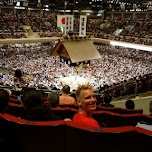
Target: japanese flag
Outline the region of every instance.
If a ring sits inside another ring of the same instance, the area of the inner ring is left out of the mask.
[[[57,15],[57,27],[62,27],[60,26],[65,27],[66,25],[66,16],[64,15]]]

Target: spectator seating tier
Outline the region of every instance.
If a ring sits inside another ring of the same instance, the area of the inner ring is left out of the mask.
[[[110,128],[104,128],[94,129],[90,127],[86,127],[82,125],[79,125],[71,121],[66,122],[62,120],[58,121],[30,121],[23,119],[7,114],[0,114],[0,129],[3,129],[3,132],[7,132],[9,136],[8,137],[12,140],[0,140],[0,144],[7,146],[9,150],[4,152],[14,151],[19,152],[51,152],[49,151],[58,152],[75,152],[82,151],[93,152],[91,151],[98,152],[104,150],[107,152],[115,151],[120,152],[125,148],[125,151],[133,152],[136,151],[145,151],[145,149],[149,149],[151,147],[152,139],[152,132],[142,129],[131,126],[127,126]],[[3,127],[5,123],[6,127]]]

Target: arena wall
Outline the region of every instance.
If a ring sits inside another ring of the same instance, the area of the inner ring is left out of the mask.
[[[135,103],[135,109],[143,109],[143,113],[146,114],[150,115],[148,114],[150,114],[149,109],[150,101],[152,101],[152,96],[148,96],[148,97],[139,98],[137,97],[133,99],[132,99]],[[118,107],[125,108],[125,104],[126,100],[123,100],[119,101],[113,101],[112,104],[116,107]]]

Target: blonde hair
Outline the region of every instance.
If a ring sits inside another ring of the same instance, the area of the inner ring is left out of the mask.
[[[78,89],[77,87],[75,94],[76,92],[76,99],[78,99],[82,90],[88,90],[89,89],[94,90],[94,89],[88,82],[87,84],[83,84],[78,86]]]

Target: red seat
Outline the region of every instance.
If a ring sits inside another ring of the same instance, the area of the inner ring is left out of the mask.
[[[59,107],[64,108],[68,107],[78,109],[79,108],[77,104],[62,104],[64,105],[59,105]]]
[[[10,98],[10,102],[18,104],[21,104],[21,101],[17,99],[13,98]]]
[[[63,120],[57,121],[30,121],[13,116],[8,114],[4,114],[2,117],[6,122],[9,127],[9,131],[13,133],[14,137],[13,135],[14,144],[18,146],[15,147],[17,147],[16,151],[19,152],[49,152],[51,151],[56,152],[65,151],[65,123]]]
[[[57,121],[30,121],[23,119],[7,114],[1,114],[0,121],[0,129],[3,129],[3,132],[7,132],[11,140],[7,140],[10,142],[5,142],[5,146],[9,147],[9,151],[5,152],[13,151],[20,152],[51,152],[49,151],[58,152],[79,152],[77,151],[98,152],[104,150],[107,152],[115,151],[120,152],[125,148],[124,152],[125,151],[133,152],[138,151],[144,151],[146,147],[146,149],[151,147],[152,140],[152,136],[151,132],[144,130],[140,128],[139,129],[132,126],[128,126],[109,128],[104,128],[104,127],[97,129],[80,125],[71,121],[64,122],[63,120]],[[3,146],[3,145],[0,141],[0,145]],[[2,128],[5,123],[6,126]],[[0,136],[1,138],[1,133]]]
[[[145,123],[149,125],[152,125],[152,116],[144,114],[141,114],[140,117],[141,117],[140,122],[141,120],[144,124]]]
[[[137,109],[133,110],[124,108],[114,107],[110,107],[98,106],[97,104],[97,111],[100,110],[109,111],[121,114],[133,114],[138,113],[142,114],[143,113],[143,109]]]
[[[67,146],[66,152],[76,152],[80,151],[93,152],[97,152],[105,150],[107,152],[115,151],[119,152],[123,152],[122,147],[124,147],[126,151],[133,152],[136,150],[137,150],[135,146],[133,148],[133,145],[137,145],[136,141],[134,141],[135,138],[134,127],[130,126],[125,127],[111,128],[92,129],[92,128],[79,125],[73,122],[66,122],[67,128],[66,134],[68,142],[67,143],[66,148]]]
[[[6,113],[19,117],[21,117],[25,115],[24,105],[22,104],[18,104],[10,102],[7,104],[9,105],[7,111],[6,109]]]
[[[136,127],[135,130],[137,133],[143,134],[149,136],[151,136],[152,138],[152,131],[138,127]]]
[[[72,119],[74,115],[78,110],[78,109],[67,107],[63,108],[59,107],[55,108],[52,108],[52,111],[57,114],[57,115],[62,117],[63,119],[68,118]]]
[[[93,113],[93,117],[98,121],[101,126],[102,126],[102,123],[104,123],[108,126],[106,127],[113,127],[128,126],[136,126],[138,122],[139,122],[141,117],[140,118],[141,114],[120,114],[108,111],[96,111]]]
[[[141,150],[144,149],[151,149],[152,141],[152,131],[151,131],[137,127],[135,128],[136,136],[136,140],[139,144],[139,148],[140,146]]]
[[[10,97],[11,98],[17,99],[19,97],[16,95],[11,94]]]

